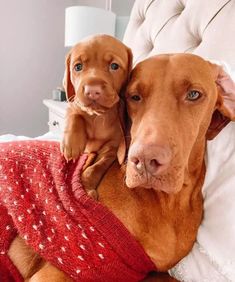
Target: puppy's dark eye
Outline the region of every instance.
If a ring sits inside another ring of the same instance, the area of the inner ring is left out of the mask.
[[[119,65],[116,63],[111,63],[110,67],[112,70],[116,70],[119,69]]]
[[[131,96],[131,99],[134,101],[140,101],[141,99],[141,97],[140,96],[135,94],[136,95]]]
[[[186,98],[187,100],[192,101],[198,100],[201,96],[201,93],[199,91],[195,90],[192,90],[188,92]]]
[[[78,72],[79,71],[81,71],[83,67],[82,63],[79,63],[74,66],[74,70]]]

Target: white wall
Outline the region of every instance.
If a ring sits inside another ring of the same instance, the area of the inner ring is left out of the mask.
[[[0,0],[0,134],[12,133],[18,135],[36,136],[45,133],[48,129],[47,125],[48,115],[47,109],[42,103],[43,99],[51,97],[51,93],[54,88],[61,85],[64,69],[64,58],[67,51],[64,47],[64,11],[66,7],[73,5],[92,5],[98,7],[105,7],[105,0],[89,0],[85,1],[73,0]],[[113,0],[113,11],[120,15],[128,15],[134,0],[125,1]]]
[[[62,74],[63,76],[65,50],[64,46],[64,10],[66,6],[75,4],[74,0],[69,1],[47,0],[12,0],[10,1],[0,0],[0,86],[0,134],[10,133],[34,136],[41,134],[47,131],[47,111],[41,102],[45,98],[50,97],[52,89],[61,84]]]
[[[131,13],[130,12],[135,0],[112,0],[112,11],[118,15],[121,16],[127,16]],[[93,6],[101,8],[105,8],[106,4],[106,0],[76,0],[77,5],[82,5]]]

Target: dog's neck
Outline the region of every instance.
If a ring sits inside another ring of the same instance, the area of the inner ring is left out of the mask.
[[[117,216],[130,232],[141,244],[156,266],[158,270],[165,271],[174,265],[190,251],[195,240],[197,232],[202,216],[202,198],[201,189],[203,184],[205,172],[204,157],[205,142],[200,142],[200,146],[196,144],[189,159],[188,167],[185,171],[185,181],[181,190],[176,194],[167,194],[164,192],[158,192],[151,189],[144,189],[140,188],[132,189],[128,189],[124,183],[125,175],[125,168],[120,169],[119,165],[116,162],[110,169],[99,186],[99,201],[105,205]]]

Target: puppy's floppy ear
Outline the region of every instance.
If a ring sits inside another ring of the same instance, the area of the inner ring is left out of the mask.
[[[69,52],[66,58],[65,63],[65,69],[63,81],[63,85],[66,93],[67,100],[69,101],[73,101],[75,96],[75,93],[74,88],[71,81],[70,74],[70,66],[71,52]]]
[[[117,154],[117,156],[119,164],[123,164],[125,160],[127,148],[129,147],[130,141],[130,133],[129,135],[130,129],[130,120],[129,120],[127,111],[124,99],[127,84],[130,78],[131,70],[132,72],[133,60],[133,56],[132,52],[130,48],[126,47],[128,58],[127,80],[125,84],[123,86],[119,94],[120,98],[118,107],[119,111],[119,119],[121,128],[122,136],[118,149]]]
[[[119,164],[123,164],[125,160],[127,147],[129,147],[130,140],[129,133],[129,128],[130,128],[129,124],[128,120],[129,121],[127,112],[126,108],[125,103],[122,98],[120,98],[118,108],[119,106],[119,118],[122,135],[122,137],[118,148],[117,155],[118,160]]]
[[[231,77],[224,71],[223,67],[215,64],[209,63],[212,69],[215,78],[215,82],[217,86],[218,96],[215,113],[214,111],[211,122],[207,132],[207,139],[211,140],[231,121],[235,121],[235,84]]]
[[[129,80],[130,75],[133,65],[133,55],[131,49],[127,47],[128,59],[128,78]]]
[[[129,77],[131,72],[132,71],[133,63],[133,56],[132,52],[130,48],[127,48],[128,56],[128,69]]]

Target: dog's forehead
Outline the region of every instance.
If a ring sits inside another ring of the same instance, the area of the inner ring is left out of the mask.
[[[104,57],[108,54],[121,57],[127,59],[128,55],[127,50],[124,44],[118,40],[114,38],[110,37],[106,36],[108,37],[99,37],[89,38],[83,41],[82,41],[73,47],[71,51],[71,61],[75,60],[78,57],[82,55],[85,57],[87,56],[90,58],[100,58]]]
[[[133,69],[132,76],[135,80],[152,82],[158,80],[169,78],[173,80],[177,79],[182,80],[186,79],[194,81],[194,80],[207,81],[211,76],[211,69],[209,63],[202,58],[198,56],[190,54],[167,54],[165,55],[160,55],[151,57],[141,62]]]

